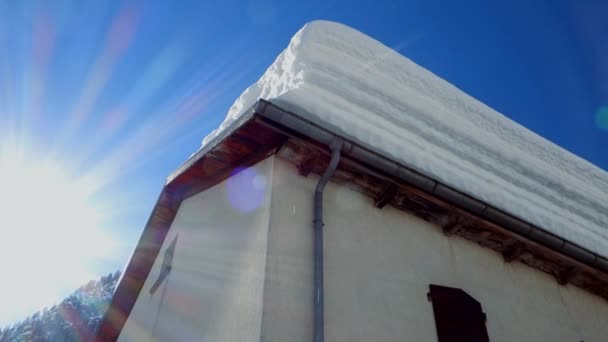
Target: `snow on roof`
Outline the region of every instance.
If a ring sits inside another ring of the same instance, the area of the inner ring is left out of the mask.
[[[377,41],[347,26],[329,21],[315,21],[304,26],[258,81],[247,89],[231,107],[223,124],[203,140],[203,146],[262,97],[370,149],[515,216],[603,256],[608,256],[608,173],[537,135],[473,98],[427,70]]]

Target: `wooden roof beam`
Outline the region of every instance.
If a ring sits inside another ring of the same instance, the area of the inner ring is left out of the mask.
[[[391,202],[397,193],[398,187],[393,183],[388,182],[377,196],[374,199],[374,203],[375,207],[381,209],[387,204]]]

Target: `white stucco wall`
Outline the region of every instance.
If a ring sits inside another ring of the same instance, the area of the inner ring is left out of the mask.
[[[438,227],[391,207],[376,209],[368,198],[347,188],[331,183],[325,191],[325,324],[326,341],[437,341],[432,306],[426,295],[431,283],[463,289],[480,302],[487,317],[486,324],[491,342],[530,341],[599,342],[608,340],[608,302],[573,286],[561,286],[550,276],[516,262],[506,264],[499,254],[457,237],[446,238]],[[275,165],[270,222],[269,252],[262,330],[263,341],[311,341],[312,196],[318,177],[300,178],[294,167],[277,158]]]
[[[183,202],[149,278],[121,335],[120,340],[222,341],[309,342],[312,338],[312,199],[318,176],[300,177],[293,166],[278,158],[272,157],[226,181]],[[517,262],[505,263],[497,253],[460,238],[444,236],[439,228],[413,216],[389,207],[377,210],[368,198],[343,186],[330,183],[325,192],[325,324],[326,341],[437,341],[432,306],[426,296],[430,283],[463,289],[481,303],[487,318],[487,328],[491,341],[525,341],[604,342],[608,334],[608,302],[575,287],[558,285],[554,278]],[[179,232],[173,270],[156,294],[150,296],[148,291],[158,274],[164,250]]]
[[[262,298],[266,257],[269,211],[271,196],[270,190],[274,158],[271,157],[251,168],[238,174],[223,182],[182,202],[157,259],[119,338],[124,341],[259,341],[262,312]],[[149,290],[159,274],[165,250],[178,235],[172,271],[155,293],[150,295]]]

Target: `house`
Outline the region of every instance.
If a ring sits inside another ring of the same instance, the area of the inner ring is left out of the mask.
[[[608,173],[532,133],[375,40],[341,24],[318,20],[303,27],[264,75],[235,102],[222,126],[205,139],[200,150],[169,176],[111,302],[98,334],[98,340],[240,341],[606,341],[608,329]]]

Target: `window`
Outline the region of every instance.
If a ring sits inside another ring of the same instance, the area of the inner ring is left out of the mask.
[[[439,342],[489,342],[489,339],[485,324],[486,317],[482,310],[481,304],[461,289],[447,287],[435,285],[430,285],[429,299],[432,303]]]
[[[157,279],[150,289],[150,295],[154,294],[160,285],[170,272],[172,267],[172,262],[177,240],[177,235],[165,251],[163,258],[162,266]]]

